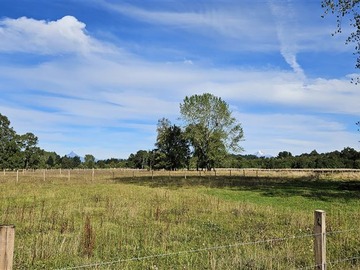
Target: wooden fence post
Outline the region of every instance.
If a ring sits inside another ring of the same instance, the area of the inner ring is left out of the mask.
[[[314,214],[314,235],[315,237],[314,241],[315,269],[318,270],[326,270],[326,215],[325,211],[321,210],[316,210]]]
[[[14,242],[15,234],[15,226],[13,225],[0,225],[0,269],[5,270],[11,270],[13,265]]]

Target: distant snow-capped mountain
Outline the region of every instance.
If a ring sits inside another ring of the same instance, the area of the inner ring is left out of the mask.
[[[271,158],[274,156],[266,154],[262,151],[260,150],[255,153],[253,154],[259,158]]]
[[[70,158],[79,157],[82,163],[83,161],[84,163],[84,157],[79,156],[79,155],[72,151],[70,153],[66,155],[66,156]]]

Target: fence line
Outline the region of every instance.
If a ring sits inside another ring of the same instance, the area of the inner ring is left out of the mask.
[[[136,169],[108,168],[110,169],[64,169],[65,173],[60,169],[17,170],[13,170],[0,173],[0,181],[8,181],[14,180],[15,184],[35,178],[44,182],[48,180],[63,180],[67,179],[69,181],[80,176],[84,180],[90,182],[110,180],[119,180],[123,178],[134,178],[147,177],[153,180],[157,177],[172,179],[172,177],[176,178],[199,177],[201,178],[216,179],[223,177],[230,177],[230,181],[244,177],[264,178],[280,176],[286,178],[293,178],[306,176],[310,176],[319,179],[322,177],[340,177],[344,174],[350,179],[358,179],[360,173],[360,169],[272,169],[250,168],[218,168],[212,171],[180,170],[174,171],[158,170]]]
[[[308,235],[297,236],[278,238],[269,239],[250,242],[243,242],[227,245],[219,246],[215,246],[204,248],[188,250],[176,252],[167,253],[151,255],[140,257],[136,257],[125,259],[113,260],[115,261],[101,262],[71,267],[60,268],[56,270],[65,270],[78,269],[92,267],[102,266],[109,265],[126,262],[133,261],[140,261],[153,258],[157,258],[166,257],[185,254],[192,253],[197,253],[207,251],[224,249],[237,247],[241,246],[261,244],[266,243],[270,243],[283,241],[300,238],[314,237],[320,234],[306,234]]]
[[[360,228],[334,231],[326,232],[318,232],[316,229],[317,223],[319,223],[319,216],[316,214],[320,213],[324,214],[324,212],[320,210],[316,210],[314,220],[314,233],[308,234],[299,235],[295,235],[287,237],[281,237],[254,241],[244,242],[239,242],[232,244],[217,246],[213,246],[187,250],[158,254],[144,256],[138,257],[127,258],[104,262],[96,262],[82,265],[59,268],[56,270],[63,270],[80,269],[92,267],[96,267],[107,266],[126,262],[139,261],[143,261],[148,259],[159,258],[181,255],[195,253],[233,248],[250,245],[257,245],[261,244],[279,242],[296,239],[302,239],[307,238],[314,237],[314,244],[319,236],[324,239],[326,239],[326,235],[333,235],[340,234],[348,232],[359,232]],[[358,260],[360,259],[360,256],[354,256],[350,257],[342,258],[327,262],[324,260],[320,264],[315,261],[314,265],[307,266],[298,268],[293,268],[298,270],[305,269],[326,269],[326,265],[335,265],[344,262]],[[12,255],[13,249],[10,247],[9,251],[7,247],[0,249],[4,249],[5,253],[12,261]],[[1,243],[8,237],[0,236]],[[322,223],[325,225],[325,215],[323,215]],[[0,260],[6,258],[1,253]],[[0,227],[5,228],[10,226],[0,226]],[[316,251],[315,256],[316,258]]]
[[[160,258],[193,253],[197,253],[214,250],[218,250],[232,248],[249,245],[254,245],[268,243],[278,242],[295,239],[314,237],[322,235],[322,233],[314,233],[312,234],[296,235],[289,237],[275,238],[255,241],[249,242],[243,242],[232,244],[220,246],[214,246],[205,248],[186,250],[182,251],[151,255],[139,257],[134,257],[125,259],[121,259],[105,262],[99,262],[71,267],[59,268],[55,270],[67,270],[80,269],[92,267],[108,266],[110,265],[134,261],[143,261],[149,259],[156,258]],[[359,260],[360,256],[356,257],[352,257],[340,259],[335,261],[331,261],[326,263],[327,265],[332,264],[334,265],[343,262],[354,260]],[[339,234],[349,232],[360,231],[360,228],[354,229],[334,231],[325,233],[326,235],[331,234]],[[300,270],[313,269],[316,267],[321,267],[323,264],[314,264],[314,265],[297,268],[295,270]]]

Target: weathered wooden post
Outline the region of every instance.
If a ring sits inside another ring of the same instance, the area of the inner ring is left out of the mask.
[[[16,182],[19,182],[19,171],[17,169],[16,176]]]
[[[321,210],[316,210],[314,214],[314,237],[315,237],[314,241],[315,269],[318,270],[326,270],[326,215],[325,211]]]
[[[3,270],[12,270],[13,262],[14,245],[15,231],[15,226],[13,225],[0,225],[0,269]]]

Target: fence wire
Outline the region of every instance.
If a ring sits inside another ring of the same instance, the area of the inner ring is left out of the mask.
[[[313,237],[321,234],[306,234],[308,235],[295,236],[269,239],[250,242],[244,242],[227,245],[219,246],[215,246],[204,248],[190,250],[175,252],[161,254],[151,255],[140,257],[136,257],[125,259],[121,259],[112,261],[95,263],[83,265],[71,267],[60,268],[55,270],[64,270],[79,269],[92,267],[105,266],[127,262],[134,261],[141,261],[154,258],[159,258],[192,253],[198,253],[207,251],[218,250],[237,247],[242,246],[269,243],[284,241],[294,239]]]
[[[81,269],[93,267],[109,266],[111,265],[135,261],[142,261],[155,258],[160,258],[181,255],[193,253],[198,253],[208,251],[225,249],[232,248],[249,245],[254,245],[268,243],[278,242],[295,239],[314,237],[322,234],[308,234],[304,235],[294,236],[288,237],[276,238],[261,240],[250,242],[244,242],[227,245],[207,247],[208,248],[203,248],[187,250],[182,251],[151,255],[139,257],[135,257],[104,262],[98,262],[76,266],[60,268],[55,270],[66,270]],[[356,256],[354,257],[349,257],[327,262],[327,265],[334,265],[349,261],[356,261],[360,260],[360,256]],[[357,231],[360,231],[360,229],[350,229],[348,230],[340,230],[336,231],[326,232],[326,235],[338,234]],[[299,270],[313,269],[321,265],[311,265],[294,269]]]

